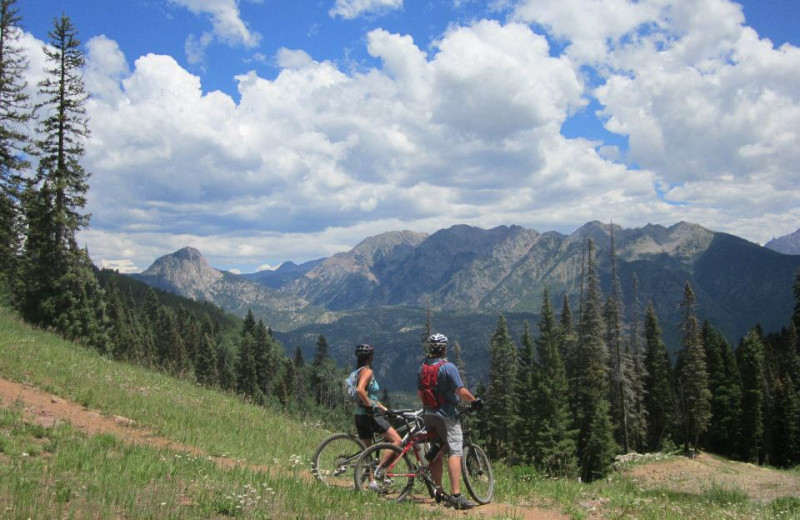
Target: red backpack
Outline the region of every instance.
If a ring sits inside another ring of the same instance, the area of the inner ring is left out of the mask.
[[[439,368],[447,361],[441,360],[433,365],[423,363],[420,376],[420,383],[419,388],[421,391],[423,405],[428,408],[439,408],[445,401],[444,396],[436,392],[436,388],[438,379]]]

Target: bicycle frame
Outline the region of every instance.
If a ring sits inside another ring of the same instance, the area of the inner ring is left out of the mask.
[[[392,461],[387,465],[384,471],[386,476],[391,478],[396,477],[414,477],[418,476],[420,467],[426,467],[428,464],[422,464],[422,458],[420,454],[421,449],[420,444],[438,439],[436,432],[428,432],[424,430],[417,432],[410,436],[407,440],[405,438],[402,446],[402,452],[396,455]],[[399,460],[410,452],[413,452],[416,462],[413,473],[394,473],[393,470],[398,460]],[[443,450],[437,454],[437,458],[442,456]]]

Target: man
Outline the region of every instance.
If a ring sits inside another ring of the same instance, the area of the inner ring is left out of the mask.
[[[456,408],[460,398],[478,408],[482,405],[481,400],[474,397],[464,385],[456,366],[445,359],[448,340],[444,335],[438,333],[430,335],[427,341],[428,356],[418,372],[418,395],[424,406],[424,418],[427,429],[436,431],[443,445],[445,452],[449,453],[448,470],[451,486],[451,504],[457,509],[468,509],[476,505],[460,493],[462,445],[463,436]],[[436,486],[436,501],[441,501],[443,464],[441,455],[436,457],[429,466]]]

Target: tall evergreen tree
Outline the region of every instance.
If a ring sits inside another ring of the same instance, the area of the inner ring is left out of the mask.
[[[85,205],[89,173],[81,166],[80,161],[85,152],[83,143],[90,133],[84,105],[88,97],[85,91],[82,74],[84,55],[77,37],[77,31],[68,16],[63,15],[55,20],[53,28],[49,33],[50,41],[43,49],[50,67],[45,70],[46,76],[39,84],[39,94],[43,101],[37,105],[37,110],[45,115],[41,121],[36,145],[39,162],[37,173],[37,180],[48,183],[51,189],[55,224],[55,242],[58,249],[57,260],[59,264],[53,266],[56,273],[62,274],[66,272],[70,251],[77,249],[75,234],[78,230],[88,224],[89,215],[82,212]]]
[[[28,65],[19,42],[22,34],[20,27],[21,18],[16,0],[0,0],[0,286],[0,290],[11,291],[13,282],[17,275],[17,261],[22,245],[21,172],[30,165],[24,157],[29,150],[29,140],[23,128],[32,116],[32,109],[26,90],[27,84],[25,80]]]
[[[311,368],[311,391],[316,403],[326,408],[331,409],[335,408],[340,401],[341,391],[341,378],[335,362],[329,355],[329,349],[327,341],[324,335],[320,334],[317,339],[314,358]]]
[[[254,347],[254,359],[257,377],[258,385],[262,393],[265,397],[271,395],[273,391],[274,374],[276,370],[276,362],[273,353],[273,340],[262,320],[258,320],[253,331]]]
[[[607,300],[605,307],[606,335],[606,342],[610,351],[610,377],[611,381],[610,394],[611,411],[617,440],[624,452],[630,451],[631,444],[630,437],[630,416],[633,403],[630,380],[632,369],[632,364],[625,345],[623,343],[623,327],[624,307],[622,299],[622,291],[617,269],[617,261],[614,237],[614,227],[612,222],[610,229],[610,256],[612,284],[612,293]]]
[[[568,399],[568,385],[565,367],[560,354],[560,334],[550,302],[548,289],[544,293],[539,326],[540,334],[536,341],[536,350],[540,364],[532,394],[535,405],[532,410],[534,418],[532,430],[533,436],[533,453],[537,466],[550,475],[561,476],[572,476],[577,468],[575,431],[573,424]]]
[[[778,379],[773,386],[774,400],[774,406],[771,419],[774,437],[771,456],[769,457],[770,463],[780,467],[791,467],[800,462],[800,398],[792,380],[787,378],[782,380]]]
[[[513,443],[516,461],[527,463],[533,462],[535,433],[537,426],[536,410],[537,402],[534,393],[538,376],[538,367],[535,362],[534,341],[527,321],[525,321],[521,341],[521,348],[519,352],[519,362],[516,379],[514,385],[515,411],[513,425]]]
[[[31,320],[41,325],[53,327],[71,339],[77,334],[85,335],[85,339],[101,350],[106,350],[104,332],[105,326],[103,296],[87,253],[78,247],[75,236],[78,230],[88,224],[89,215],[84,212],[89,175],[80,164],[84,151],[83,142],[90,135],[84,106],[87,96],[84,90],[82,71],[84,57],[76,31],[69,18],[62,15],[49,33],[50,43],[43,49],[48,63],[44,79],[37,84],[41,102],[35,107],[44,116],[39,122],[35,152],[38,157],[36,184],[29,185],[30,200],[36,202],[28,206],[28,227],[21,281],[23,286],[23,313]],[[44,270],[48,271],[47,276],[41,276]]]
[[[705,435],[707,447],[715,453],[731,457],[737,456],[736,449],[740,436],[741,385],[740,376],[733,349],[720,332],[713,328],[707,320],[703,323],[702,336],[709,377],[709,389],[711,393],[711,420],[707,431]]]
[[[204,386],[211,387],[215,386],[218,381],[217,356],[217,350],[213,324],[209,315],[206,315],[201,326],[201,342],[197,351],[195,363],[195,376],[198,383]]]
[[[647,427],[647,448],[652,451],[661,449],[665,440],[669,435],[669,430],[674,418],[675,400],[672,386],[671,365],[665,344],[662,339],[662,332],[652,301],[647,308],[645,316],[645,334],[646,350],[644,363],[646,370],[644,385],[645,390],[644,403],[648,418]]]
[[[687,281],[684,290],[684,296],[681,303],[682,317],[681,327],[682,341],[681,359],[678,368],[680,400],[684,430],[684,447],[688,453],[690,441],[697,448],[700,435],[707,429],[711,416],[711,393],[709,389],[708,376],[704,350],[701,335],[700,325],[695,315],[696,302],[692,288]]]
[[[766,382],[764,364],[764,346],[760,335],[755,327],[746,336],[736,352],[738,366],[741,374],[742,394],[741,439],[741,456],[745,461],[757,463],[763,461],[764,449],[764,415]]]
[[[242,328],[242,336],[249,335],[254,338],[255,335],[256,321],[253,313],[251,309],[249,309],[243,321]]]
[[[561,356],[564,362],[568,384],[568,399],[574,422],[577,416],[577,381],[580,370],[580,363],[577,357],[577,347],[578,337],[573,322],[572,313],[568,296],[565,294],[562,304],[562,309],[559,323]]]
[[[264,395],[259,387],[255,359],[255,347],[252,335],[248,333],[243,336],[241,340],[239,357],[236,374],[237,386],[237,391],[251,400],[256,403],[262,403],[264,400]]]
[[[580,334],[575,358],[581,360],[583,366],[576,378],[576,426],[578,430],[578,449],[582,479],[592,480],[605,474],[611,463],[615,449],[613,438],[613,426],[609,414],[608,350],[605,341],[605,328],[602,313],[602,302],[595,261],[594,243],[590,238],[587,242],[586,271],[585,281],[586,287],[580,323]]]
[[[517,349],[509,333],[505,317],[501,315],[494,333],[491,337],[490,348],[490,362],[488,394],[487,398],[489,446],[490,457],[501,458],[511,457],[513,448],[511,427],[514,416],[514,383],[516,379],[518,362],[517,355]]]
[[[171,374],[180,376],[188,372],[190,365],[183,339],[180,333],[176,318],[171,310],[163,306],[159,313],[159,319],[155,334],[156,340],[156,345],[158,354],[159,366]]]

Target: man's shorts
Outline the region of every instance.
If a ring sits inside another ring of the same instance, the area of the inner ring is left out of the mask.
[[[437,414],[426,414],[424,417],[426,428],[430,431],[432,430],[436,432],[440,439],[446,440],[444,447],[447,453],[452,456],[463,456],[463,436],[460,422],[457,417],[443,417]]]
[[[357,434],[360,439],[372,439],[374,433],[381,434],[385,433],[390,427],[390,425],[383,414],[377,413],[372,414],[355,414],[355,423]]]

